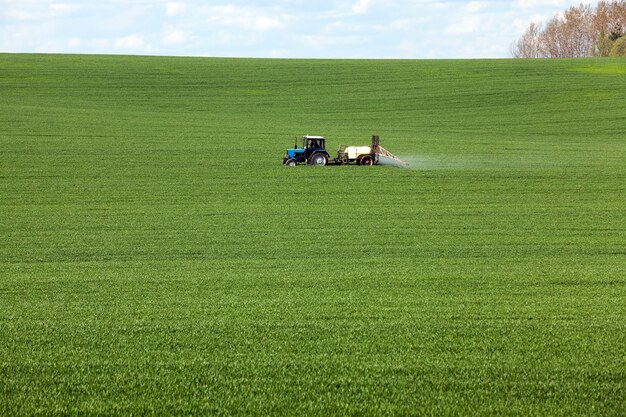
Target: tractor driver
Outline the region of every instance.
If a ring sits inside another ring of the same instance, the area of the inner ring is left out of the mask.
[[[318,147],[318,145],[317,140],[311,140],[309,144],[309,148],[312,149],[317,149]]]

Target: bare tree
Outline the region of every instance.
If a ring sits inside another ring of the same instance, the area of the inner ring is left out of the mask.
[[[551,19],[546,26],[545,30],[540,34],[540,42],[541,52],[543,56],[551,58],[564,58],[569,57],[573,58],[589,56],[592,46],[595,44],[591,28],[592,12],[590,6],[581,5],[580,7],[573,7],[569,9],[561,16],[556,16]]]
[[[554,58],[572,58],[592,56],[610,56],[614,43],[625,35],[623,28],[626,28],[626,0],[608,2],[600,1],[594,10],[590,5],[581,4],[576,7],[571,7],[562,14],[554,16],[545,26],[532,22],[522,36],[513,45],[511,51],[513,57],[520,58],[537,58],[541,57]]]
[[[542,31],[540,24],[533,22],[531,23],[520,39],[512,46],[512,54],[514,58],[538,58],[542,57],[540,50],[540,41],[539,37]]]

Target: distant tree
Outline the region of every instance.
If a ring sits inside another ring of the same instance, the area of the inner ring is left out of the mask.
[[[613,41],[607,37],[603,30],[601,30],[596,46],[596,49],[594,55],[596,56],[605,57],[609,56],[611,50],[613,45]]]
[[[600,1],[596,8],[593,20],[593,30],[598,33],[598,37],[597,48],[594,55],[599,56],[609,56],[610,52],[615,41],[624,35],[623,29],[626,25],[626,1],[616,1],[610,2],[604,1]]]
[[[540,36],[540,43],[543,56],[554,58],[575,58],[588,56],[590,48],[594,45],[593,36],[590,29],[591,9],[589,5],[582,5],[579,7],[573,7],[569,9],[561,16],[554,16],[548,23]]]
[[[609,36],[609,40],[613,42],[617,40],[623,36],[624,34],[621,23],[620,22],[616,22]]]
[[[539,23],[532,22],[524,33],[513,45],[511,49],[512,56],[518,58],[571,58],[591,56],[609,56],[612,52],[614,43],[625,35],[624,30],[626,26],[626,0],[618,1],[600,1],[595,8],[581,3],[579,6],[570,8],[563,13],[555,16],[544,26]]]
[[[619,38],[614,42],[610,52],[609,56],[614,57],[626,57],[626,36],[623,36]]]
[[[531,22],[531,23],[520,39],[512,46],[512,54],[514,58],[541,58],[540,42],[539,38],[541,31],[541,27],[538,23]]]

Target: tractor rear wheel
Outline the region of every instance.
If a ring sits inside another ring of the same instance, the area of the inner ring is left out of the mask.
[[[316,166],[325,166],[327,163],[327,156],[322,153],[317,153],[313,155],[312,155],[310,159],[310,164]]]
[[[373,161],[374,163],[372,156],[366,155],[367,156],[363,156],[360,160],[360,165],[366,166],[370,166],[373,165]]]
[[[296,164],[297,164],[295,159],[291,158],[286,160],[285,163],[286,166],[290,166],[291,167],[296,166]]]

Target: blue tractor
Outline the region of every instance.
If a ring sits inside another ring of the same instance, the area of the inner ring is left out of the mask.
[[[325,138],[321,136],[313,136],[305,135],[302,139],[302,148],[298,148],[297,139],[294,149],[287,149],[285,156],[283,158],[283,164],[289,166],[294,166],[300,163],[305,163],[309,165],[324,166],[328,163],[329,155],[325,147]]]

